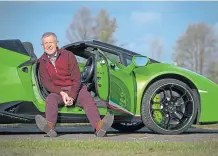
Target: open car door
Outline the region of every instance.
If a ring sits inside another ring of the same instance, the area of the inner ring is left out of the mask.
[[[104,101],[108,104],[109,100],[110,86],[110,81],[108,63],[106,58],[103,53],[99,50],[97,50],[97,52],[95,56],[95,63],[96,61],[95,68],[95,79],[96,91],[98,95],[99,98]]]
[[[136,86],[135,79],[133,74],[128,72],[127,68],[120,68],[116,69],[114,68],[118,65],[113,64],[109,58],[104,55],[105,53],[99,49],[97,50],[96,61],[96,88],[98,95],[99,96],[101,100],[107,101],[108,106],[107,107],[112,110],[114,110],[113,113],[118,114],[123,114],[134,115],[136,107],[135,108],[136,94]]]

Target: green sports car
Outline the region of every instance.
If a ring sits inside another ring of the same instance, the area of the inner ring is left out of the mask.
[[[114,122],[112,127],[121,132],[133,132],[146,127],[155,133],[166,134],[181,134],[194,124],[213,123],[218,121],[218,85],[206,78],[198,74],[171,64],[162,63],[128,50],[98,41],[93,40],[91,41],[84,41],[72,43],[61,48],[71,51],[75,54],[78,61],[81,73],[81,82],[89,87],[88,89],[95,100],[102,117],[108,112],[114,113]],[[38,114],[44,115],[45,109],[45,98],[49,93],[40,81],[38,73],[39,65],[31,43],[15,39],[11,40],[0,40],[0,123],[35,123],[34,117]],[[58,123],[87,123],[89,122],[83,109],[77,104],[71,107],[59,106]]]

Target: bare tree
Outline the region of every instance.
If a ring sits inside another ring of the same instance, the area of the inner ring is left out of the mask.
[[[114,18],[110,19],[109,15],[106,10],[102,9],[97,15],[96,17],[93,17],[90,9],[86,7],[81,7],[76,13],[73,17],[72,21],[66,31],[66,36],[69,42],[74,42],[84,40],[89,40],[93,39],[105,42],[114,44],[116,40],[115,40],[113,36],[116,30],[116,19]],[[85,61],[84,59],[77,56],[76,57],[78,61],[79,62],[84,63]]]
[[[95,20],[95,24],[96,24],[94,28],[94,33],[95,37],[94,38],[98,40],[102,41],[106,43],[109,43],[114,44],[116,41],[113,36],[113,35],[115,32],[117,27],[116,20],[115,18],[110,19],[109,15],[105,9],[102,9],[96,17]]]
[[[216,52],[216,37],[214,34],[213,28],[205,23],[197,23],[199,24],[195,24],[189,25],[186,31],[177,41],[175,49],[175,53],[173,55],[174,62],[175,62],[180,66],[184,67],[191,70],[203,75],[204,73],[207,69],[208,63],[211,59],[212,53]]]
[[[212,61],[214,62],[210,62],[208,66],[208,68],[206,72],[207,77],[213,81],[218,84],[218,62],[216,61]]]
[[[115,43],[115,40],[113,36],[116,30],[116,19],[114,18],[110,19],[109,15],[105,9],[100,10],[96,17],[93,17],[91,12],[89,8],[85,7],[81,7],[76,13],[73,17],[73,19],[71,23],[66,32],[66,34],[68,41],[73,42],[83,40],[95,39],[101,41],[108,43]]]
[[[159,38],[154,38],[152,39],[151,39],[149,43],[150,43],[149,46],[150,46],[151,56],[152,58],[157,60],[159,61],[161,60],[161,56],[163,51],[163,41]]]
[[[78,11],[73,17],[73,18],[72,22],[71,22],[69,27],[66,32],[67,38],[70,42],[72,42],[80,40],[87,40],[92,38],[93,36],[93,20],[91,12],[87,7],[83,7],[78,10]]]

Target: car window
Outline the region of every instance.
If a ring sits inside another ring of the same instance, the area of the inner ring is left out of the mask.
[[[120,63],[121,61],[119,55],[111,53],[104,51],[103,51],[106,57],[111,60],[115,60]]]
[[[87,59],[84,58],[76,55],[77,56],[75,56],[78,63],[85,63]]]
[[[78,63],[80,72],[83,72],[84,70],[84,66],[87,60],[87,59],[80,56],[75,55],[76,59]]]
[[[110,64],[111,63],[112,63],[116,65],[116,69],[121,69],[125,67],[122,63],[119,55],[117,54],[111,53],[106,51],[102,51],[107,58]]]
[[[132,62],[132,56],[128,55],[125,55],[124,57],[125,63],[126,61],[126,66],[130,65]]]

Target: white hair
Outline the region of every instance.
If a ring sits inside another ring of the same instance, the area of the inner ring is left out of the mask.
[[[54,36],[57,41],[57,37],[55,33],[51,32],[47,32],[43,34],[41,39],[45,38],[43,37]]]

